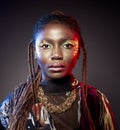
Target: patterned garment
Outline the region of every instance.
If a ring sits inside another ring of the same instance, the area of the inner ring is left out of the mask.
[[[35,128],[36,125],[39,129],[43,130],[41,129],[46,130],[56,130],[55,125],[54,127],[53,121],[52,121],[50,116],[44,106],[41,104],[37,105],[39,104],[35,104],[34,106],[33,104],[32,110],[29,114],[27,128],[29,130],[34,130]],[[39,120],[39,116],[36,122],[35,121],[34,117],[35,113],[36,111],[38,116],[38,114],[41,115]]]
[[[59,128],[58,126],[56,129],[55,124],[57,119],[58,122],[56,123],[58,123],[62,126],[59,127],[63,126],[63,129],[61,130],[66,130],[67,127],[67,130],[73,130],[73,129],[77,130],[77,127],[79,127],[80,118],[80,100],[76,100],[74,104],[73,104],[71,109],[63,113],[66,115],[64,117],[63,114],[58,114],[56,117],[56,114],[49,114],[45,108],[41,103],[33,105],[29,114],[27,125],[27,130],[35,130],[35,127],[39,128],[41,130],[58,130]],[[11,95],[6,98],[3,102],[0,108],[1,113],[0,114],[0,121],[3,127],[7,130],[9,125],[9,117],[11,109],[10,104],[10,102],[13,97],[12,93]],[[63,94],[52,96],[53,95],[49,96],[50,101],[51,100],[55,100],[55,102],[63,102],[66,98],[67,97],[65,96],[69,94],[68,93],[67,91],[66,95],[63,92]],[[68,120],[69,115],[71,119],[71,115],[74,115],[72,116],[74,120],[74,121],[70,120],[72,121],[70,123]],[[74,122],[76,122],[72,125],[71,125],[73,121]],[[62,122],[60,119],[58,118],[62,118]],[[39,115],[41,116],[36,116],[34,115]],[[66,122],[63,121],[67,120],[66,121]],[[77,107],[78,105],[79,107]],[[78,88],[79,90],[79,87]],[[78,97],[79,99],[79,96]]]
[[[9,122],[9,117],[11,109],[10,105],[10,101],[12,97],[12,94],[10,94],[3,102],[0,106],[0,123],[2,126],[0,126],[1,129],[0,130],[4,128],[3,127],[6,129],[8,128]]]
[[[79,95],[78,93],[78,96],[75,102],[70,109],[60,114],[49,114],[45,108],[41,103],[38,105],[33,105],[29,114],[27,126],[27,130],[35,130],[35,126],[39,128],[39,130],[83,130],[89,130],[89,126],[85,125],[87,124],[87,121],[84,110],[83,101]],[[96,130],[116,130],[112,111],[108,101],[104,94],[94,88],[89,86],[88,95],[87,101],[90,112],[96,128]],[[9,125],[9,117],[11,109],[12,109],[10,103],[11,105],[11,99],[13,98],[12,93],[3,101],[3,102],[0,107],[0,130],[7,130]],[[59,95],[58,97],[50,96],[50,100],[52,101],[54,99],[53,103],[54,102],[58,102],[64,100],[63,96],[61,94],[61,98]],[[40,116],[39,118],[34,115],[38,115]],[[78,89],[80,90],[80,86]],[[36,114],[34,113],[37,112]]]

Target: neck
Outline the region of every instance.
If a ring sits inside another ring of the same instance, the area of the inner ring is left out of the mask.
[[[73,76],[68,76],[58,79],[54,79],[41,81],[40,87],[41,85],[43,89],[43,90],[49,93],[60,93],[70,91],[72,86],[71,85],[72,79],[73,81]]]

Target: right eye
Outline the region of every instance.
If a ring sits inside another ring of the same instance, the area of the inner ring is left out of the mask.
[[[44,49],[49,49],[53,46],[52,45],[48,43],[45,43],[39,46],[41,47],[39,48]]]

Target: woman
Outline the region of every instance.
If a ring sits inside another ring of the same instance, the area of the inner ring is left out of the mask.
[[[66,15],[62,12],[56,11],[44,16],[39,19],[35,25],[34,31],[33,38],[29,45],[29,58],[30,72],[30,76],[27,82],[22,84],[13,91],[6,100],[4,100],[1,106],[0,111],[0,115],[1,129],[18,130],[75,130],[115,130],[115,124],[112,111],[108,101],[104,94],[95,88],[88,85],[87,70],[87,55],[85,47],[80,33],[80,29],[78,24],[76,20],[70,16]],[[82,77],[82,81],[80,82],[76,79],[72,72],[73,69],[76,64],[77,60],[79,59],[81,50],[83,51],[83,60]],[[35,68],[34,58],[36,59],[38,66],[36,70]]]

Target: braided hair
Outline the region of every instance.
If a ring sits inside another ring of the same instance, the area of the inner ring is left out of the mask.
[[[39,84],[41,81],[41,72],[39,66],[38,66],[37,70],[35,70],[34,55],[34,49],[33,51],[35,44],[37,35],[42,31],[47,24],[52,23],[63,24],[70,28],[72,30],[77,34],[79,41],[79,47],[80,45],[79,51],[80,53],[80,49],[82,49],[83,55],[82,74],[82,83],[83,83],[81,87],[81,96],[83,101],[82,102],[84,106],[84,111],[85,117],[88,122],[88,123],[90,130],[95,130],[95,127],[92,119],[90,113],[87,103],[86,99],[87,97],[88,74],[86,73],[88,72],[87,67],[87,54],[86,49],[84,45],[80,31],[80,29],[79,25],[75,19],[70,16],[66,15],[62,12],[58,11],[55,11],[45,16],[41,16],[40,18],[35,25],[34,29],[33,38],[31,42],[29,43],[28,52],[28,58],[30,74],[30,77],[27,83],[21,85],[20,88],[22,89],[16,89],[14,92],[13,110],[11,114],[10,123],[10,130],[25,130],[26,128],[27,120],[29,112],[33,104],[38,103],[36,94],[39,86]]]

